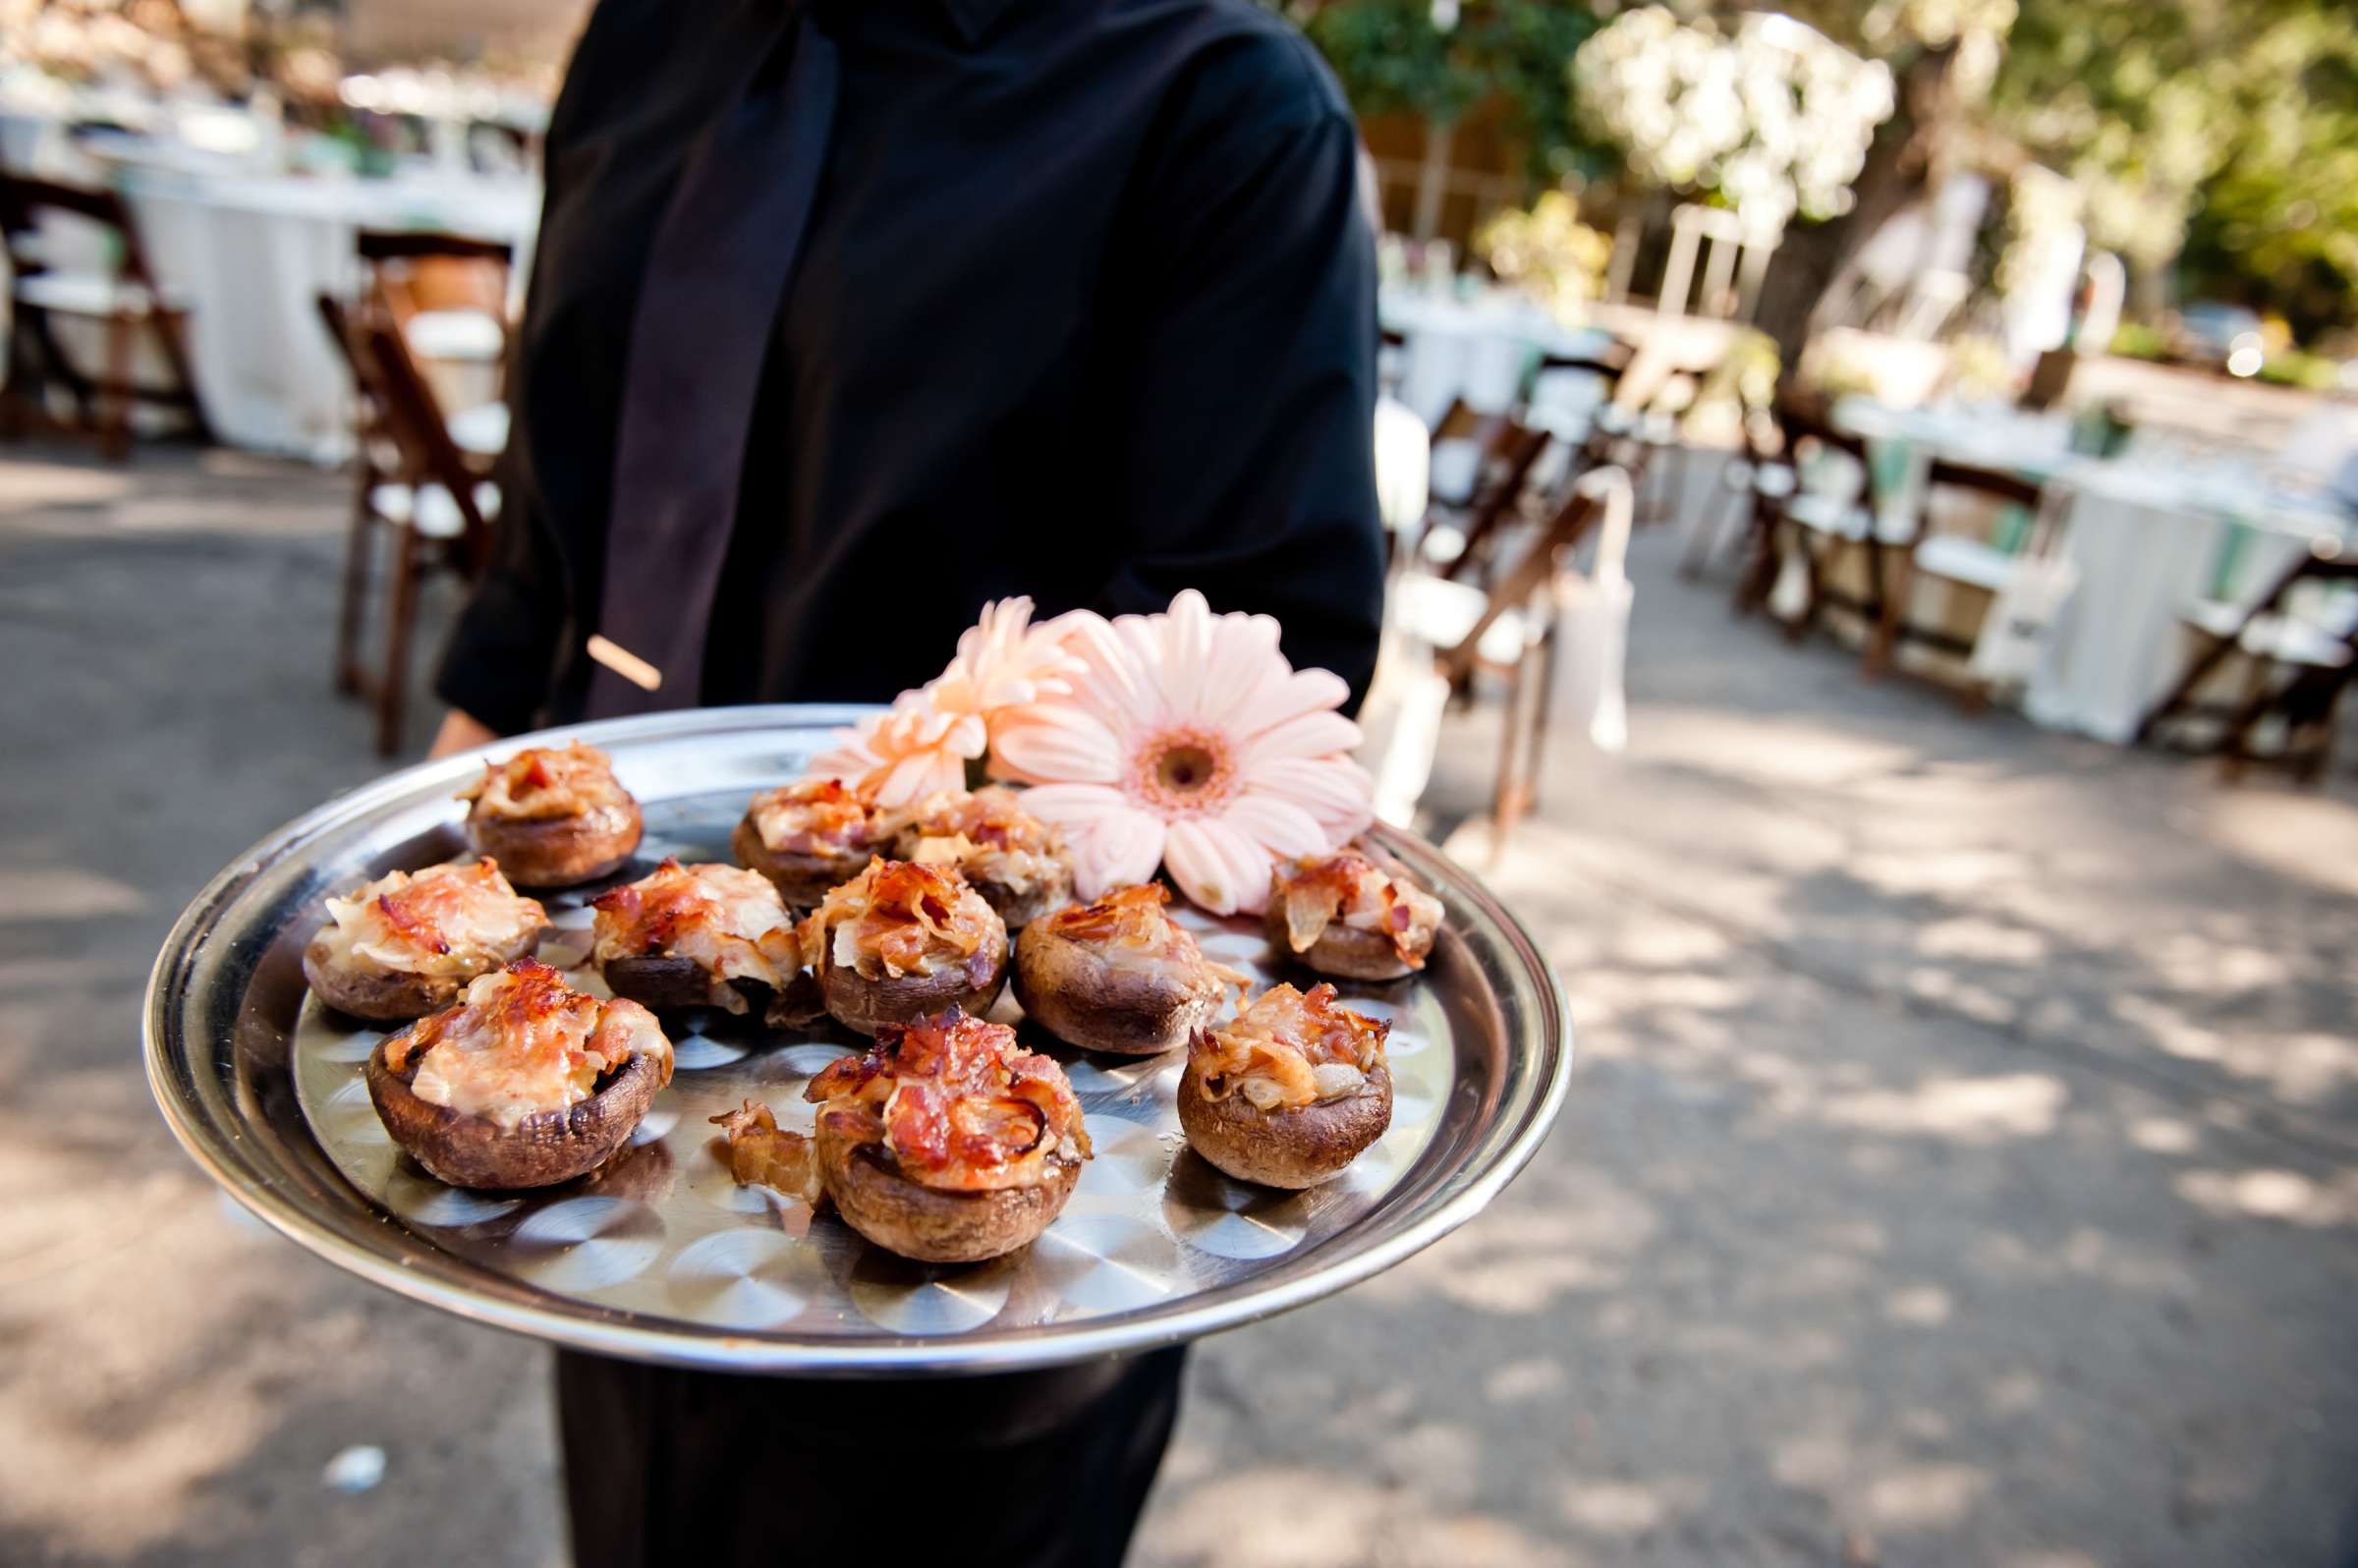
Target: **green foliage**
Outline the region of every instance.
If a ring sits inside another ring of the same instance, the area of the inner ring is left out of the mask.
[[[1428,0],[1348,0],[1319,7],[1305,29],[1341,81],[1358,114],[1413,113],[1442,124],[1454,122],[1482,95],[1481,77],[1462,56],[1457,35],[1434,28]]]
[[[2168,340],[2160,329],[2150,324],[2133,321],[2122,321],[2116,329],[2106,352],[2118,357],[2159,362],[2168,357],[2169,350]]]
[[[1435,28],[1431,0],[1331,0],[1312,12],[1304,28],[1337,74],[1359,114],[1413,113],[1440,124],[1452,123],[1485,101],[1498,101],[1508,130],[1524,143],[1528,173],[1536,184],[1552,183],[1568,175],[1597,176],[1613,167],[1613,153],[1580,128],[1567,70],[1572,55],[1600,25],[1591,6],[1562,0],[1466,0],[1453,28]]]
[[[2178,258],[2186,296],[2225,298],[2280,309],[2304,332],[2358,318],[2358,10],[2342,0],[2023,0],[1990,102],[1995,125],[2079,183],[2088,195],[2091,238],[2148,267]]]
[[[2333,360],[2290,349],[2269,356],[2258,372],[2258,380],[2315,391],[2330,390],[2336,383],[2339,366]]]

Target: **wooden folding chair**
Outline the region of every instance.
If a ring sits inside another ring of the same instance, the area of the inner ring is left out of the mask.
[[[1529,476],[1552,438],[1546,430],[1530,428],[1510,417],[1497,417],[1472,499],[1452,523],[1463,541],[1453,556],[1436,564],[1443,579],[1456,580],[1477,564],[1487,569],[1499,532],[1518,516]],[[1432,536],[1430,521],[1425,537]]]
[[[1570,558],[1614,504],[1624,508],[1620,532],[1625,538],[1629,490],[1627,476],[1609,468],[1592,471],[1579,481],[1546,526],[1486,595],[1463,633],[1436,654],[1436,664],[1454,687],[1465,688],[1479,671],[1503,676],[1507,689],[1492,805],[1492,847],[1501,847],[1515,822],[1536,806],[1554,697],[1556,616],[1548,592]],[[1432,586],[1439,593],[1466,594],[1467,587],[1442,581]],[[1435,603],[1435,619],[1473,607]]]
[[[2292,612],[2292,599],[2305,584],[2346,591],[2358,587],[2358,557],[2311,550],[2282,572],[2260,600],[2240,609],[2222,605],[2197,607],[2186,619],[2205,639],[2205,645],[2167,696],[2143,717],[2135,738],[2140,744],[2190,719],[2216,718],[2218,726],[2213,747],[2223,758],[2222,775],[2232,781],[2249,762],[2265,759],[2252,749],[2255,732],[2271,716],[2284,721],[2286,745],[2276,757],[2307,783],[2322,780],[2329,762],[2339,700],[2358,673],[2358,616],[2340,633],[2307,623]],[[2224,707],[2202,700],[2203,688],[2230,657],[2241,655],[2250,664],[2238,700]]]
[[[1874,594],[1881,603],[1862,647],[1862,671],[1872,678],[1889,671],[1901,643],[1921,644],[1963,659],[1973,654],[1980,628],[1970,634],[1913,623],[1907,615],[1917,580],[1926,577],[1994,598],[2003,593],[2027,562],[2051,550],[2059,531],[2039,483],[2009,473],[1935,459],[1929,467],[1919,515],[1906,544],[1889,552],[1890,582],[1874,579]],[[2016,508],[2027,531],[2017,549],[1990,536],[2013,520]],[[1968,682],[1961,691],[1968,707],[1986,707],[1990,694],[1979,682]],[[1939,528],[1961,509],[1973,526],[1973,532]],[[1880,544],[1870,565],[1871,574],[1883,562]]]
[[[399,331],[378,305],[351,313],[328,295],[316,300],[322,319],[353,372],[358,396],[359,473],[338,621],[336,679],[339,689],[373,701],[378,754],[391,756],[400,748],[419,588],[428,573],[447,570],[472,580],[487,560],[497,493],[451,438],[444,418]],[[391,533],[392,561],[385,604],[383,664],[371,673],[359,655],[379,537]]]
[[[439,232],[364,230],[356,236],[356,252],[364,267],[367,288],[401,329],[411,352],[449,415],[454,432],[469,430],[477,410],[502,398],[510,344],[508,306],[513,248],[506,242]]]
[[[1800,613],[1783,624],[1788,639],[1797,641],[1812,628],[1825,605],[1854,610],[1873,624],[1881,617],[1881,543],[1874,518],[1872,474],[1864,441],[1825,422],[1815,410],[1781,400],[1771,412],[1781,439],[1782,460],[1796,475],[1796,488],[1789,496],[1756,498],[1747,566],[1736,585],[1732,607],[1740,615],[1765,605],[1783,567],[1787,536],[1800,557],[1806,576],[1806,598]],[[1828,452],[1845,456],[1857,466],[1862,485],[1856,495],[1814,490],[1799,482],[1808,463]],[[1850,544],[1862,545],[1867,555],[1866,590],[1857,596],[1827,583],[1828,570],[1838,551]]]
[[[183,313],[166,302],[126,203],[112,191],[80,188],[17,175],[0,175],[0,239],[10,264],[15,324],[6,392],[9,425],[51,423],[44,393],[51,383],[67,391],[81,427],[94,431],[102,455],[118,461],[128,454],[132,407],[143,403],[180,411],[197,439],[210,440],[210,428],[197,395],[186,349]],[[46,214],[60,214],[98,226],[115,261],[111,272],[76,272],[57,267],[42,252],[42,220]],[[53,316],[93,318],[105,326],[104,365],[94,373],[78,366],[59,345]],[[142,337],[152,343],[172,381],[161,386],[140,382],[135,373],[134,356]]]

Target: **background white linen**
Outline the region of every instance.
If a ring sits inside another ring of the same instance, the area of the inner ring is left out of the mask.
[[[321,325],[313,301],[322,291],[349,298],[360,280],[354,241],[360,228],[443,230],[509,241],[519,247],[517,277],[525,275],[540,198],[537,182],[451,178],[372,180],[193,177],[169,171],[130,168],[122,180],[144,245],[168,292],[189,309],[187,333],[197,390],[218,437],[232,444],[330,462],[350,451],[350,377]]]

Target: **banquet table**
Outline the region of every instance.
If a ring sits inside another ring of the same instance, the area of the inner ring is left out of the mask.
[[[1528,371],[1547,353],[1573,358],[1599,358],[1612,347],[1613,338],[1600,328],[1564,325],[1529,300],[1494,291],[1470,302],[1400,286],[1383,289],[1378,302],[1382,325],[1405,340],[1405,366],[1396,397],[1428,424],[1436,424],[1456,399],[1485,414],[1504,413],[1518,401]]]
[[[375,180],[253,174],[226,175],[123,162],[115,173],[166,293],[188,310],[186,330],[197,391],[217,437],[231,444],[330,463],[350,451],[352,390],[348,371],[325,334],[314,304],[320,292],[349,297],[360,280],[354,241],[360,229],[435,229],[517,244],[516,277],[525,276],[539,204],[537,181],[436,174]]]
[[[2249,604],[2317,539],[2343,537],[2346,521],[2316,495],[2283,490],[2250,463],[2181,461],[2164,451],[2107,460],[2072,453],[2066,420],[2005,409],[1893,408],[1854,396],[1835,405],[1834,422],[1868,441],[1881,508],[1912,514],[1921,501],[1925,471],[1934,457],[2035,478],[2066,508],[2059,549],[2075,570],[2076,588],[2045,630],[2035,670],[2021,698],[2025,713],[2041,724],[2125,745],[2184,670],[2187,651],[2181,617],[2198,602],[2215,598]]]

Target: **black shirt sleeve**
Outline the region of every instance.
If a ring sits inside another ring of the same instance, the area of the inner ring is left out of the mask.
[[[1116,439],[1115,491],[1129,533],[1127,558],[1103,594],[1112,612],[1160,610],[1184,587],[1201,588],[1215,610],[1268,612],[1283,622],[1285,651],[1297,666],[1327,667],[1350,683],[1354,708],[1373,675],[1382,605],[1382,548],[1372,454],[1377,338],[1374,238],[1358,199],[1356,129],[1335,83],[1298,35],[1273,22],[1216,44],[1175,90],[1133,192],[1128,236],[1114,257],[1133,277],[1114,351],[1127,359],[1131,393]]]
[[[556,668],[570,631],[572,594],[566,562],[532,467],[529,429],[537,406],[527,383],[530,357],[519,353],[512,362],[508,397],[512,417],[509,442],[496,467],[502,508],[492,527],[491,554],[449,637],[435,682],[438,697],[500,734],[533,729],[549,703]],[[626,51],[633,21],[630,6],[606,0],[595,8],[576,47],[544,140],[543,214],[554,211],[563,197],[564,154],[582,115],[582,106],[614,89],[604,61]],[[555,246],[534,247],[533,286],[528,288],[523,336],[539,329],[533,303],[543,296],[537,281],[551,266],[568,263]]]

